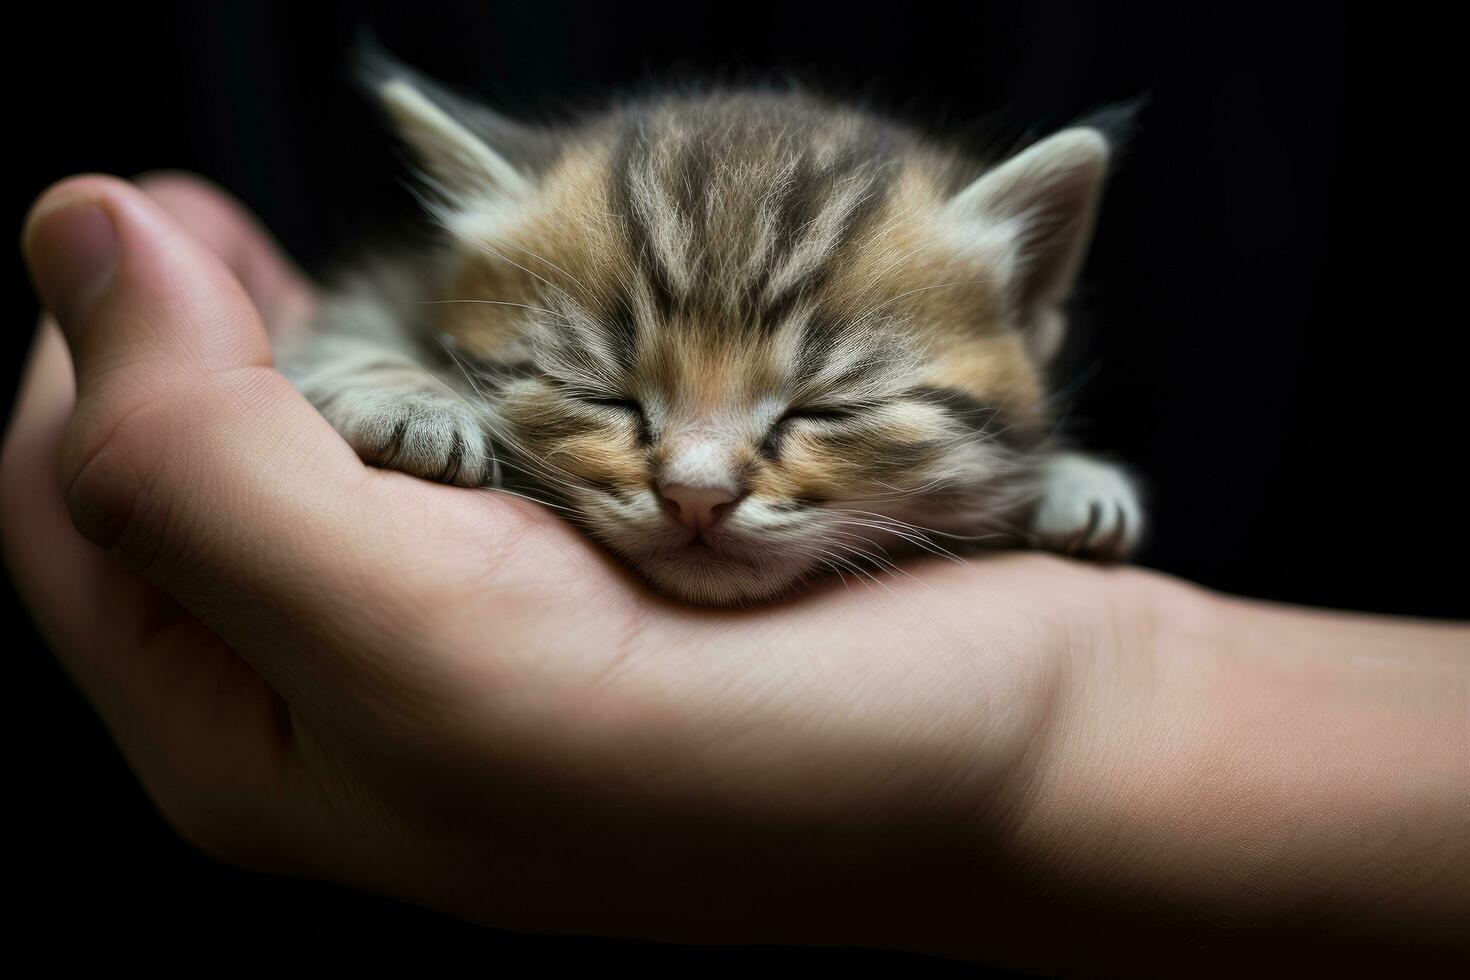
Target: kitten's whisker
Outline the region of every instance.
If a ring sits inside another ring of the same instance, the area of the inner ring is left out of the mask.
[[[862,498],[863,501],[880,502],[904,499],[929,493],[940,487],[955,482],[953,477],[939,477],[919,486],[907,489],[893,486],[879,481],[875,481],[889,489],[891,493],[880,495],[872,495]]]
[[[453,228],[441,218],[435,218],[436,222],[446,231],[461,241],[497,257],[542,283],[548,288],[564,297],[569,301],[575,303],[571,296],[562,287],[518,263],[486,243],[462,234]]]
[[[560,319],[565,319],[560,313],[546,308],[520,303],[483,299],[445,299],[443,300],[425,300],[415,301],[420,305],[445,305],[458,304],[493,305],[519,308],[548,315]]]
[[[504,495],[520,498],[538,505],[573,515],[580,516],[577,511],[570,507],[543,499],[521,492],[507,489],[503,487],[484,487],[478,488],[490,493]]]
[[[944,533],[885,518],[880,515],[872,515],[879,520],[854,520],[850,517],[838,523],[848,523],[854,526],[862,526],[892,534],[915,545],[923,550],[961,564],[967,564],[966,559],[934,541],[932,535]],[[981,540],[977,537],[963,540]],[[860,515],[866,512],[849,512]],[[957,535],[944,535],[959,538]]]
[[[853,572],[867,588],[867,581],[882,585],[875,577],[847,558],[824,549],[817,549],[820,553],[827,555],[829,559]],[[892,594],[891,590],[887,590],[887,586],[883,587]]]
[[[919,549],[954,562],[962,564],[968,563],[963,558],[927,539],[923,535],[912,534],[895,527],[862,521],[845,520],[836,523],[859,527],[864,527],[877,531],[891,534],[911,544]]]
[[[551,491],[558,487],[571,491],[585,491],[589,489],[588,485],[558,478],[555,474],[544,469],[539,469],[530,463],[519,462],[514,458],[502,458],[501,465],[506,469],[516,471],[530,477],[539,482],[546,485],[544,489]]]
[[[499,244],[518,249],[528,256],[542,263],[547,267],[562,275],[573,285],[588,293],[585,285],[574,276],[542,255],[519,243],[500,235],[489,232],[484,233],[496,240]]]
[[[922,580],[906,569],[884,556],[873,553],[864,549],[858,549],[835,542],[838,547],[847,547],[851,553],[860,555],[867,560],[871,561],[882,570],[893,576],[902,575],[914,581],[922,584]]]
[[[875,532],[891,534],[918,549],[928,551],[935,551],[934,547],[920,537],[909,535],[895,529],[883,527],[863,522],[851,521],[838,521],[838,525],[853,527],[862,527]]]
[[[870,581],[881,588],[896,600],[900,597],[884,582],[870,570],[861,568],[859,564],[848,559],[848,564],[855,569],[859,569],[864,576]]]
[[[896,486],[881,480],[875,480],[874,482],[896,493],[905,494],[917,493],[922,492],[929,488],[943,483],[950,479],[949,477],[937,477],[927,483],[911,489]]]
[[[828,508],[828,512],[837,514],[856,515],[897,525],[917,534],[938,536],[953,540],[965,541],[986,539],[995,536],[972,536],[943,531],[905,522],[893,517],[875,512],[852,509]],[[986,514],[977,516],[977,520],[1000,520],[992,515]]]
[[[818,566],[836,575],[842,583],[846,591],[851,592],[851,587],[846,578],[844,570],[831,561],[808,549],[797,549],[796,554],[813,562]],[[804,575],[802,578],[809,579],[810,575]]]
[[[860,555],[893,574],[902,574],[917,581],[917,577],[900,566],[889,557],[886,549],[875,541],[853,532],[835,530],[831,532],[835,537],[850,539],[859,544],[850,544],[839,541],[831,542],[838,547],[847,549],[852,553]]]

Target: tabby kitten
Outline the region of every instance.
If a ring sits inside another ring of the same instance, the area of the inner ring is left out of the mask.
[[[1109,139],[1095,127],[1068,128],[991,167],[889,122],[804,95],[754,91],[670,96],[619,107],[562,129],[523,127],[446,91],[401,66],[377,59],[370,81],[423,170],[424,204],[443,232],[436,244],[368,268],[328,298],[314,328],[280,358],[284,369],[366,462],[450,484],[514,489],[555,505],[664,592],[692,602],[731,603],[772,597],[820,571],[871,572],[899,550],[1026,544],[1104,559],[1125,557],[1142,530],[1138,494],[1117,466],[1053,447],[1043,373],[1064,335],[1063,307],[1085,251],[1109,157]]]

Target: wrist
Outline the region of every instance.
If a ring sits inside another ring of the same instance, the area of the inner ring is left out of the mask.
[[[1055,945],[1056,965],[1105,962],[1109,954],[1136,970],[1151,957],[1162,967],[1211,948],[1212,962],[1287,949],[1299,957],[1400,955],[1444,947],[1455,919],[1470,911],[1470,741],[1470,659],[1465,631],[1354,615],[1291,610],[1217,595],[1164,578],[1134,571],[1119,609],[1128,612],[1092,643],[1072,644],[1063,701],[1027,785],[1007,847],[1007,864],[1016,874],[1015,935],[1022,935],[1035,917],[1069,922],[1067,943]]]

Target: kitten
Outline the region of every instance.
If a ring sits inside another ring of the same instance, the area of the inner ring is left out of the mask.
[[[1098,128],[1068,128],[991,167],[874,116],[803,95],[753,91],[671,96],[622,106],[561,129],[523,127],[379,57],[369,69],[373,88],[423,169],[424,204],[444,232],[437,244],[368,268],[328,298],[313,330],[281,357],[283,368],[365,461],[445,483],[515,489],[556,505],[663,592],[697,603],[732,603],[776,596],[813,573],[886,567],[890,551],[1022,544],[1109,560],[1126,556],[1141,534],[1141,510],[1133,484],[1117,466],[1053,447],[1043,372],[1064,336],[1063,308],[1087,245],[1111,147]]]

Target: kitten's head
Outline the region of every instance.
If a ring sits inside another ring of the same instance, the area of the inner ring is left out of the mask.
[[[1109,147],[1095,128],[1066,129],[989,170],[870,116],[797,96],[728,94],[633,105],[560,132],[526,132],[401,71],[383,73],[378,91],[422,164],[451,245],[435,322],[473,369],[506,457],[504,475],[525,477],[662,590],[693,601],[733,602],[775,595],[815,570],[867,571],[896,548],[1007,535],[1024,491],[1027,463],[1047,427],[1041,371],[1062,336],[1061,309],[1085,249]]]

